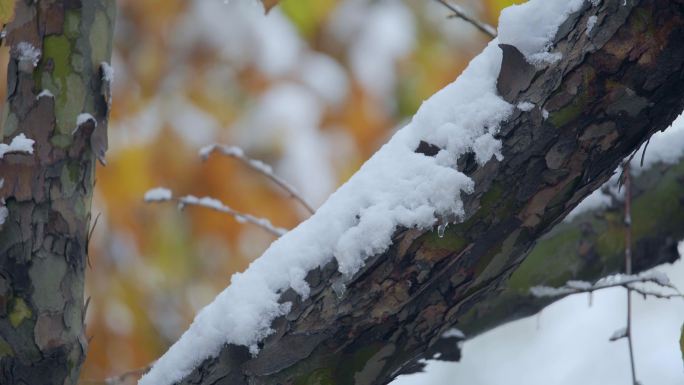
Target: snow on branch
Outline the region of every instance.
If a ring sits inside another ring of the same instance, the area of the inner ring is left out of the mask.
[[[668,299],[678,297],[683,297],[676,287],[670,281],[666,274],[656,271],[650,271],[635,275],[617,274],[606,277],[599,280],[594,284],[584,281],[568,281],[565,285],[560,287],[536,286],[530,288],[530,293],[536,297],[555,297],[573,294],[586,293],[590,293],[599,290],[616,287],[624,287],[644,296],[652,296],[658,298]],[[676,293],[669,294],[648,290],[640,287],[635,284],[651,283],[663,288],[674,290]]]
[[[10,143],[11,144],[0,143],[0,159],[2,159],[5,154],[12,153],[20,153],[33,154],[33,146],[35,141],[26,137],[23,133],[21,133],[14,137]]]
[[[609,341],[616,341],[623,338],[627,338],[628,336],[628,331],[627,327],[623,327],[623,328],[618,329],[613,333],[609,339]]]
[[[277,185],[285,191],[289,196],[302,204],[312,215],[315,211],[312,207],[301,195],[294,187],[282,178],[275,174],[271,166],[259,160],[249,158],[241,147],[216,144],[212,144],[199,149],[199,155],[203,160],[207,160],[212,153],[217,152],[223,155],[237,159],[254,170],[262,174],[273,181]]]
[[[258,217],[238,211],[226,205],[218,199],[210,197],[198,197],[190,195],[174,198],[173,193],[168,189],[161,187],[148,190],[144,196],[144,201],[149,203],[156,202],[176,201],[180,210],[187,206],[197,206],[207,208],[230,215],[236,219],[239,223],[250,223],[260,227],[278,237],[287,233],[287,230],[273,225],[268,219]]]
[[[460,6],[456,4],[452,4],[447,0],[435,0],[450,10],[453,13],[447,17],[452,18],[459,18],[467,22],[472,25],[479,30],[487,35],[491,38],[495,38],[497,34],[496,29],[492,26],[477,19],[470,15]]]
[[[171,385],[188,375],[205,360],[216,356],[226,344],[246,346],[253,355],[258,355],[260,342],[275,331],[270,325],[278,317],[289,313],[292,303],[280,301],[280,293],[291,288],[302,298],[308,298],[310,289],[305,279],[308,272],[336,260],[341,278],[350,279],[363,267],[367,259],[388,250],[398,227],[427,231],[435,228],[440,217],[460,221],[466,216],[461,194],[473,193],[475,181],[457,168],[458,158],[471,153],[480,166],[494,159],[503,159],[501,142],[498,138],[501,124],[512,116],[516,108],[498,95],[497,84],[503,55],[499,43],[517,46],[526,57],[549,54],[550,40],[570,14],[579,10],[584,4],[583,0],[532,0],[527,3],[508,9],[501,14],[499,34],[467,67],[455,81],[425,101],[411,121],[401,129],[377,152],[309,218],[271,244],[262,256],[252,262],[246,271],[233,275],[230,285],[199,313],[189,328],[140,381],[138,385]],[[240,158],[241,153],[233,147],[208,146],[200,154],[206,157],[213,151],[227,152],[229,156]],[[421,142],[427,142],[441,149],[434,157],[416,151]],[[259,170],[259,164],[248,163]]]

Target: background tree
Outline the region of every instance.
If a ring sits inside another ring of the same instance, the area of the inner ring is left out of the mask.
[[[114,21],[114,1],[21,1],[16,1],[13,19],[5,28],[5,39],[10,55],[7,77],[7,102],[4,108],[2,131],[3,142],[28,137],[29,150],[0,156],[2,209],[4,213],[0,222],[0,382],[8,384],[33,383],[58,384],[76,384],[88,345],[84,324],[84,274],[87,263],[95,164],[97,158],[104,163],[109,96],[109,69]],[[12,2],[2,2],[6,8]]]

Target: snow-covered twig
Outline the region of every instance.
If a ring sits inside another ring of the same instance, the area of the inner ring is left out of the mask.
[[[207,208],[230,215],[236,219],[240,223],[250,223],[260,227],[278,237],[285,234],[287,230],[273,225],[268,219],[258,217],[238,211],[226,205],[218,199],[210,197],[204,197],[200,198],[190,195],[175,198],[169,189],[159,187],[149,190],[145,193],[144,200],[149,203],[156,202],[177,201],[179,209],[183,209],[184,207],[189,205]]]
[[[497,33],[495,28],[490,25],[479,20],[471,16],[463,10],[463,8],[458,5],[449,3],[448,0],[435,0],[444,6],[449,9],[452,13],[448,18],[459,18],[469,23],[487,35],[492,38],[496,37]]]
[[[671,284],[668,278],[664,273],[656,271],[651,271],[635,275],[616,274],[601,279],[593,284],[583,281],[568,281],[565,285],[560,287],[536,286],[530,289],[531,294],[537,297],[554,297],[573,294],[592,293],[599,290],[617,287],[624,287],[636,291],[640,294],[660,298],[669,298],[682,297],[681,293],[671,294],[665,294],[642,289],[634,285],[638,283],[651,283],[667,289],[677,290],[675,286]]]
[[[239,160],[254,170],[262,174],[273,181],[277,185],[287,192],[289,196],[299,202],[312,214],[315,212],[311,205],[301,196],[293,186],[279,176],[275,174],[271,166],[259,160],[252,159],[245,155],[244,151],[240,147],[217,144],[211,144],[200,149],[199,154],[202,159],[206,160],[213,152],[217,152],[223,155],[234,158]]]

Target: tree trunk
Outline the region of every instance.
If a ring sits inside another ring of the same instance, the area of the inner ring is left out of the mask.
[[[492,160],[480,167],[471,159],[462,159],[460,168],[475,181],[475,192],[464,199],[468,220],[449,227],[442,238],[436,232],[398,231],[390,250],[367,261],[365,268],[354,276],[342,296],[330,284],[340,279],[335,262],[307,274],[312,295],[304,302],[291,290],[285,292],[280,300],[293,302],[291,313],[273,322],[275,333],[263,341],[259,355],[252,358],[243,346],[225,346],[218,357],[203,361],[181,384],[296,384],[383,385],[402,372],[410,370],[417,359],[431,356],[431,350],[443,333],[500,290],[541,236],[561,220],[582,199],[605,182],[622,159],[639,147],[653,132],[666,128],[684,107],[684,5],[681,0],[604,0],[599,7],[588,3],[561,26],[555,39],[555,51],[563,53],[560,61],[540,71],[527,64],[514,46],[503,46],[503,59],[498,84],[500,94],[513,105],[525,101],[536,105],[530,112],[519,111],[501,126],[504,160]],[[595,27],[587,33],[587,20],[594,15],[598,17]],[[417,149],[429,157],[432,146],[428,142]],[[547,261],[543,253],[535,259]]]
[[[87,349],[84,326],[84,273],[87,262],[87,251],[96,158],[104,161],[109,97],[110,61],[115,10],[115,0],[77,0],[49,1],[17,0],[15,18],[7,27],[6,39],[11,55],[8,70],[8,98],[3,115],[2,138],[5,143],[20,134],[35,141],[33,154],[18,153],[5,155],[0,161],[0,177],[5,181],[0,191],[9,215],[0,227],[0,384],[76,384]]]

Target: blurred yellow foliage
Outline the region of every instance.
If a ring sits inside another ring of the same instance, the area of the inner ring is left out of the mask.
[[[14,15],[15,5],[15,0],[0,0],[0,23],[5,24],[12,20]]]

